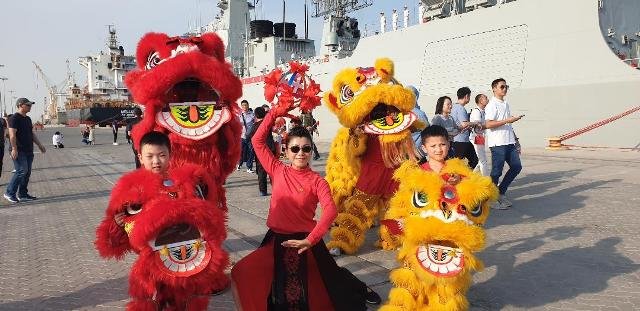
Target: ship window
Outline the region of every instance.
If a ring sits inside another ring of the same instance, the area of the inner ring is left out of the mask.
[[[98,75],[97,78],[97,80],[103,80],[103,76],[102,75]]]

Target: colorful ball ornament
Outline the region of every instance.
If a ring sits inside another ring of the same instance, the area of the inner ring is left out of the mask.
[[[318,95],[320,91],[320,85],[318,84],[306,74],[310,66],[292,61],[288,63],[289,67],[288,71],[284,72],[279,68],[275,69],[264,78],[265,85],[264,92],[265,99],[276,106],[282,104],[292,104],[303,112],[308,113],[321,104],[321,97]]]

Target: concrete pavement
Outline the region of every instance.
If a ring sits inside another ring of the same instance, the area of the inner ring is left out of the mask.
[[[468,296],[474,310],[640,310],[640,242],[637,238],[640,212],[640,152],[612,150],[576,150],[556,152],[533,149],[524,151],[522,172],[513,184],[509,194],[515,207],[507,211],[493,210],[487,225],[488,241],[486,250],[480,254],[487,268],[476,275]],[[99,257],[93,246],[95,228],[103,216],[111,187],[121,174],[134,167],[130,146],[121,138],[119,147],[111,145],[110,129],[97,130],[97,145],[85,146],[80,143],[79,128],[62,128],[67,149],[49,148],[46,154],[36,154],[29,192],[39,197],[38,201],[16,204],[0,201],[0,310],[111,310],[123,308],[127,300],[128,270],[136,255],[130,255],[122,262],[106,261]],[[259,196],[256,176],[243,170],[234,173],[227,182],[229,209],[229,237],[225,244],[234,262],[255,249],[266,230],[265,224],[269,198]],[[375,234],[372,230],[359,256],[342,256],[338,261],[375,289],[385,298],[389,290],[388,273],[395,266],[394,253],[374,249]],[[209,310],[236,310],[229,292],[211,299]],[[4,189],[13,166],[6,154],[0,183]],[[50,143],[53,129],[38,134],[42,142]],[[324,171],[324,161],[314,161],[314,169]],[[328,144],[322,143],[318,146],[325,160]]]

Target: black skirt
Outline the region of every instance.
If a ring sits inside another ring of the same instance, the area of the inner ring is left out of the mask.
[[[303,311],[328,310],[327,306],[332,306],[335,311],[358,311],[367,309],[365,300],[367,289],[366,285],[347,270],[338,266],[322,240],[317,243],[309,250],[298,255],[296,248],[283,247],[281,243],[288,240],[300,240],[305,238],[309,233],[280,234],[269,230],[258,249],[238,262],[232,270],[232,279],[234,283],[234,293],[236,297],[236,303],[242,311],[285,311],[296,310]]]

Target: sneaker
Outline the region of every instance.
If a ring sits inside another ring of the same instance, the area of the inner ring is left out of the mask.
[[[22,202],[27,201],[32,201],[37,199],[37,197],[26,194],[28,195],[17,197],[18,201]]]
[[[499,199],[498,201],[494,202],[491,206],[492,209],[503,210],[507,210],[510,208],[501,204],[503,203],[501,203]]]
[[[236,170],[238,171],[241,170],[241,165],[238,165]]]
[[[261,192],[261,196],[267,196],[270,195],[266,192],[262,192],[261,190],[260,194]]]
[[[119,143],[115,142],[114,141],[113,145],[119,145]]]
[[[331,248],[329,251],[329,253],[333,256],[339,256],[343,253],[341,253],[341,249],[339,248]]]
[[[365,299],[367,304],[379,305],[381,302],[381,297],[374,291],[369,287],[367,285],[367,291]]]
[[[9,194],[4,194],[4,198],[8,201],[12,203],[17,203],[19,202],[17,198],[16,199],[15,195],[13,196],[7,195]]]
[[[247,169],[246,172],[249,173],[256,173],[251,169]]]
[[[508,208],[512,206],[512,202],[509,201],[505,195],[500,195],[499,201],[502,203],[500,204]]]

